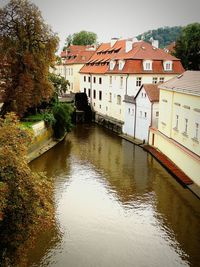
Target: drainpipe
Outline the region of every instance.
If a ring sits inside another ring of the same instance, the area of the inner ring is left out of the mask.
[[[126,78],[126,82],[125,95],[127,95],[127,91],[128,81],[129,74],[127,74]]]
[[[93,91],[92,93],[92,75],[93,74],[89,73],[90,79],[90,90],[91,94],[90,95],[90,102],[92,106],[92,97],[93,99],[92,95]]]
[[[136,118],[137,108],[136,101],[134,105],[135,105],[135,114],[134,118],[135,116],[134,121],[134,137],[135,139],[136,127]]]
[[[149,128],[152,126],[153,118],[153,104],[154,104],[152,101],[151,106],[151,122]],[[149,141],[150,129],[148,129],[148,143],[149,145]]]

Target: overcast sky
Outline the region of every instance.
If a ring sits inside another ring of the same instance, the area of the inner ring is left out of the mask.
[[[32,0],[39,8],[42,12],[43,17],[47,23],[52,26],[53,31],[57,32],[60,38],[60,47],[63,47],[65,37],[70,34],[84,30],[95,32],[98,36],[98,42],[109,42],[112,37],[121,37],[125,38],[129,37],[133,37],[148,30],[154,29],[165,26],[184,26],[190,23],[196,22],[200,22],[200,0],[117,0],[36,0]],[[0,7],[4,6],[9,0],[0,0]]]

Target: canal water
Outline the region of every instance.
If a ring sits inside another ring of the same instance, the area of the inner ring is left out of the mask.
[[[31,163],[31,168],[36,171],[44,171],[54,179],[55,187],[56,226],[55,228],[41,232],[37,239],[36,247],[29,252],[29,266],[84,267],[153,267],[200,266],[200,201],[189,190],[185,189],[149,154],[142,149],[97,126],[82,125],[77,127],[68,135],[66,139],[41,157]]]

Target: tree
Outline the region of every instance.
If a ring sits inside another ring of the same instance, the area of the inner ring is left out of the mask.
[[[52,83],[54,87],[54,92],[55,92],[57,96],[63,96],[64,92],[65,94],[68,89],[68,85],[69,87],[70,85],[69,81],[64,78],[64,77],[57,75],[53,73],[49,73],[49,79]]]
[[[192,70],[200,70],[200,23],[192,23],[194,24],[190,24],[183,28],[182,32],[176,43],[175,47],[175,51],[174,55],[179,58],[180,58],[185,69]]]
[[[6,118],[0,120],[0,266],[23,266],[16,264],[18,260],[22,260],[24,252],[29,242],[32,242],[37,231],[43,229],[48,226],[51,226],[54,220],[53,197],[52,198],[53,192],[52,181],[43,174],[42,173],[38,174],[32,172],[28,165],[26,157],[27,153],[27,146],[31,140],[31,134],[28,132],[22,129],[16,116],[13,112],[4,117]]]
[[[0,88],[3,93],[3,98],[4,104],[3,109],[3,113],[10,111],[14,111],[21,116],[31,107],[37,107],[43,100],[48,101],[53,93],[53,88],[48,79],[49,68],[55,60],[55,53],[58,43],[58,38],[52,31],[49,26],[45,24],[40,12],[38,8],[27,0],[11,0],[4,8],[0,9],[0,62],[3,62],[0,66]]]
[[[71,45],[73,40],[73,36],[70,34],[69,34],[66,39],[65,42],[65,44],[63,48],[63,51],[67,50],[67,48]]]
[[[183,28],[179,26],[176,26],[172,27],[162,27],[157,29],[151,30],[137,36],[138,40],[142,39],[147,42],[150,42],[151,37],[152,38],[159,41],[159,45],[162,49],[163,48],[175,41],[176,41],[180,34],[182,29]]]
[[[95,33],[87,31],[81,31],[77,33],[74,33],[71,37],[71,35],[68,36],[66,40],[67,44],[67,48],[70,44],[77,45],[91,45],[96,44],[97,40],[97,35]]]

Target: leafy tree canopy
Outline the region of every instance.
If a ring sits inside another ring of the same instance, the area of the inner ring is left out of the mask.
[[[192,70],[200,70],[200,23],[192,23],[194,24],[190,24],[183,28],[181,34],[176,43],[175,49],[175,53],[174,53],[176,57],[180,58],[185,69]]]
[[[52,31],[48,25],[46,25],[37,6],[27,0],[11,0],[7,5],[0,10],[0,63],[0,81],[1,79],[0,89],[4,92],[3,97],[4,102],[3,113],[10,111],[15,111],[18,115],[23,116],[27,109],[31,107],[36,107],[44,100],[48,101],[53,93],[53,88],[48,79],[49,68],[55,60],[55,53],[58,43],[58,38]]]
[[[159,46],[162,48],[166,47],[166,46],[175,41],[176,41],[181,32],[182,28],[183,27],[177,26],[173,27],[162,27],[154,30],[150,30],[144,33],[137,36],[137,37],[140,41],[142,39],[147,42],[150,42],[150,38],[154,37],[153,38],[154,40],[158,40],[159,42]]]
[[[68,35],[66,39],[65,45],[63,49],[64,50],[66,50],[71,44],[76,45],[91,45],[96,44],[97,40],[97,36],[96,33],[91,32],[87,31],[81,31],[77,33],[75,33],[72,35]]]
[[[23,129],[14,113],[11,113],[6,115],[4,120],[0,118],[0,266],[24,266],[21,261],[24,260],[27,248],[33,241],[36,233],[48,226],[50,226],[54,223],[53,194],[53,190],[52,181],[49,179],[42,173],[38,174],[32,172],[28,165],[26,157],[27,155],[27,146],[31,141],[31,133]]]

